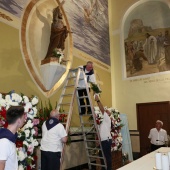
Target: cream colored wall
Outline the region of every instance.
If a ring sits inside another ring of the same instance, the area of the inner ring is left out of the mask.
[[[39,99],[43,101],[43,103],[48,100],[41,92],[37,86],[33,81],[30,76],[23,61],[23,60],[20,49],[19,40],[19,30],[1,22],[0,23],[0,35],[1,39],[0,52],[0,78],[1,76],[0,85],[0,92],[2,92],[6,93],[14,89],[16,93],[22,93],[28,96],[35,95],[39,97]],[[102,100],[104,105],[111,106],[112,101],[111,100],[111,77],[110,72],[104,70],[99,67],[94,63],[95,68],[95,72],[98,74],[97,78],[104,83],[101,85],[102,93]],[[59,98],[59,97],[61,93],[61,87],[60,89],[56,91],[56,93],[49,98],[53,106],[54,107]],[[74,68],[80,65],[82,65],[86,64],[86,60],[85,62],[84,59],[74,57],[72,67]],[[74,116],[73,117],[73,126],[77,124],[77,118],[76,120],[77,115],[76,115]]]
[[[143,77],[139,79],[127,80],[123,80],[122,71],[121,52],[121,48],[122,44],[120,44],[121,28],[122,20],[125,13],[128,8],[132,5],[139,1],[133,0],[125,0],[127,1],[122,0],[116,1],[118,0],[109,0],[109,9],[110,27],[110,31],[111,53],[111,69],[113,89],[112,88],[113,102],[118,109],[122,113],[126,113],[128,117],[129,123],[129,128],[132,130],[136,130],[137,128],[136,103],[143,103],[161,101],[170,101],[170,73],[159,75],[151,75],[145,78]]]

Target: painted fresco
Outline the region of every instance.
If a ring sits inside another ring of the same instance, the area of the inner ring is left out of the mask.
[[[125,69],[124,71],[126,78],[157,73],[168,71],[170,70],[170,10],[168,6],[165,2],[157,1],[152,1],[146,2],[140,4],[132,10],[130,11],[125,20],[123,27],[124,37],[123,36],[124,45],[123,43],[124,49],[124,53],[123,57],[125,65],[124,64]]]
[[[0,8],[1,8],[9,12],[19,18],[20,16],[21,18],[22,12],[23,10],[26,5],[30,0],[0,0]]]
[[[62,1],[60,2],[64,2],[63,8],[64,8],[67,17],[71,28],[73,39],[74,47],[99,60],[105,63],[106,64],[110,65],[110,52],[109,35],[108,12],[108,1],[106,0],[65,0],[67,1]],[[0,7],[5,10],[11,13],[19,18],[22,16],[22,12],[29,1],[30,0],[0,0]]]
[[[108,1],[106,0],[66,0],[63,6],[64,9],[67,15],[68,20],[70,24],[72,32],[74,47],[107,64],[110,65],[110,55],[109,34],[108,13]]]

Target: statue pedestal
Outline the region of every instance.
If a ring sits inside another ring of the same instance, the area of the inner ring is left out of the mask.
[[[48,58],[47,58],[41,61],[41,65],[47,64],[52,62],[59,63],[59,58],[54,57],[50,57]]]
[[[50,58],[49,58],[47,63],[47,59],[41,61],[41,67],[40,65],[41,74],[43,81],[44,87],[45,85],[46,90],[51,90],[53,87],[60,79],[65,72],[66,70],[66,66],[61,65],[55,60],[51,61],[53,60]]]

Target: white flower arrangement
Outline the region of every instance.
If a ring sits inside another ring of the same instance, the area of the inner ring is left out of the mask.
[[[112,124],[111,130],[112,142],[112,149],[111,147],[112,151],[114,151],[121,150],[122,146],[122,140],[123,142],[122,136],[120,131],[122,126],[124,126],[121,123],[120,114],[118,110],[111,108],[107,108],[107,106],[105,106],[104,108],[106,111],[106,109],[110,111],[111,113],[110,117]],[[94,109],[96,116],[96,120],[97,124],[101,124],[103,120],[103,115],[100,110],[99,107],[94,107]]]
[[[27,120],[23,127],[18,131],[18,138],[16,144],[17,148],[18,164],[19,165],[18,170],[22,170],[31,169],[34,167],[35,167],[35,149],[38,145],[38,142],[35,135],[37,133],[35,130],[35,126],[39,123],[36,119],[37,115],[37,110],[36,106],[38,102],[38,98],[35,96],[33,96],[30,98],[27,97],[22,94],[20,95],[16,93],[12,92],[12,93],[5,95],[0,94],[0,122],[3,121],[6,123],[5,120],[5,116],[7,109],[11,106],[15,106],[22,105],[24,108],[24,110],[27,114]],[[34,124],[35,120],[36,120],[36,125]]]
[[[55,48],[53,52],[53,55],[60,60],[58,62],[61,64],[63,57],[64,59],[64,54],[62,50],[62,49]]]

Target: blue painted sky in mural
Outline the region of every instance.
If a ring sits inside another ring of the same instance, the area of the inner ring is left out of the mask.
[[[1,8],[11,13],[19,18],[20,16],[21,18],[22,12],[23,10],[29,0],[0,0],[0,8]]]
[[[126,21],[124,24],[124,34],[125,40],[128,36],[128,33],[131,21],[134,19],[141,19],[143,22],[144,26],[151,26],[152,29],[160,28],[161,25],[161,28],[166,28],[170,27],[170,21],[169,23],[170,17],[169,6],[162,2],[157,1],[153,2],[155,1],[151,2],[146,2],[142,4],[141,4],[131,11],[127,18],[126,17]],[[157,19],[160,18],[162,19]]]
[[[73,38],[74,46],[79,49],[99,60],[109,65],[110,65],[110,51],[109,34],[108,13],[108,4],[107,0],[68,0],[64,3],[63,7],[67,15],[67,17],[71,27],[71,31],[73,32]],[[91,7],[91,3],[95,3],[94,8],[93,6],[93,11],[85,11],[90,9]],[[91,12],[89,16],[88,12]]]

